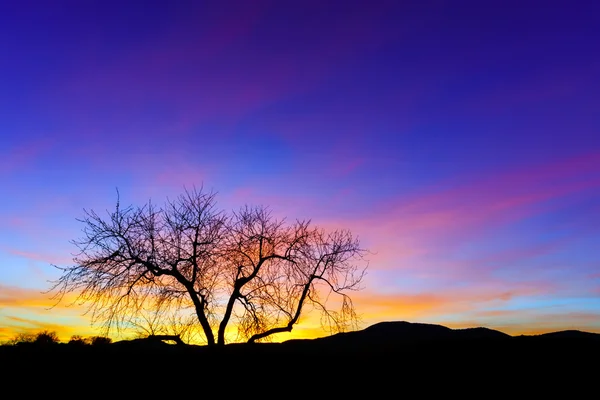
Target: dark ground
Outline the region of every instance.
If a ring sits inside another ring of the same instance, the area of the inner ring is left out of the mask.
[[[136,398],[183,395],[197,397],[288,397],[403,397],[458,396],[470,398],[580,397],[597,397],[600,380],[600,335],[574,331],[568,331],[538,336],[511,337],[500,332],[482,328],[463,330],[452,330],[441,326],[397,322],[378,324],[361,331],[312,340],[300,340],[270,344],[232,344],[219,349],[202,346],[171,345],[160,342],[143,340],[117,342],[109,345],[83,346],[60,344],[45,346],[25,345],[0,347],[0,358],[4,388],[15,386],[31,394],[69,393],[87,397],[92,394],[121,398],[132,396]]]

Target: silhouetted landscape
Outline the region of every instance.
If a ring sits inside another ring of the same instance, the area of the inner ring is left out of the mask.
[[[208,346],[171,343],[167,340],[149,338],[115,341],[99,341],[95,344],[67,343],[38,344],[34,343],[23,343],[0,346],[2,358],[11,357],[29,362],[34,357],[53,357],[64,360],[68,357],[72,361],[94,357],[108,361],[134,356],[153,357],[178,357],[199,359],[230,360],[251,360],[255,362],[293,359],[297,357],[373,361],[386,357],[398,357],[412,361],[451,357],[455,360],[469,358],[487,363],[493,358],[526,361],[528,356],[544,354],[555,356],[567,357],[573,360],[583,356],[600,355],[600,334],[573,330],[560,331],[536,335],[526,335],[512,336],[499,331],[483,327],[453,329],[439,325],[398,321],[378,323],[361,330],[312,339],[295,339],[277,343],[234,343],[222,346]]]
[[[596,398],[600,350],[600,50],[600,1],[432,1],[410,0],[358,1],[34,1],[0,0],[0,180],[0,378],[2,399],[26,398],[195,399],[276,400],[417,399],[583,399]]]
[[[384,397],[421,397],[460,394],[462,398],[514,397],[562,394],[577,397],[586,396],[594,389],[597,378],[597,360],[600,355],[600,334],[572,330],[525,336],[513,336],[488,328],[451,329],[444,326],[400,321],[379,323],[362,330],[314,339],[291,340],[280,343],[229,344],[222,346],[202,346],[170,343],[150,338],[110,342],[99,340],[94,344],[70,343],[8,345],[0,346],[0,356],[7,384],[22,388],[20,379],[25,375],[36,379],[29,392],[44,395],[57,389],[69,393],[106,393],[117,389],[120,396],[149,397],[167,394],[173,397],[191,395],[220,387],[229,395],[247,391],[263,398],[273,397],[273,393],[305,394],[301,397],[325,398]]]

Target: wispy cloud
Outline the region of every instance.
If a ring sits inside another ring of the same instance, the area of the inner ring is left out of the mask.
[[[0,341],[8,340],[18,333],[34,333],[44,330],[51,330],[56,331],[61,340],[66,340],[72,335],[77,334],[84,335],[98,334],[96,330],[91,327],[88,318],[84,316],[85,309],[73,303],[75,299],[74,294],[67,295],[62,303],[57,304],[57,300],[52,298],[51,294],[36,290],[4,285],[0,285],[0,325],[4,327],[0,332]]]
[[[377,251],[389,260],[396,259],[398,264],[402,264],[402,252],[397,252],[397,247],[406,248],[408,253],[421,255],[436,248],[445,250],[461,242],[492,234],[500,227],[520,222],[529,218],[559,210],[565,203],[569,204],[593,195],[600,196],[600,154],[593,153],[524,170],[492,173],[470,182],[448,182],[429,189],[423,194],[405,195],[388,201],[373,210],[370,215],[350,222],[372,242],[378,244]]]
[[[65,342],[69,340],[74,335],[79,335],[84,337],[89,336],[99,335],[99,331],[91,328],[83,318],[74,324],[72,320],[67,323],[53,322],[60,321],[61,317],[49,319],[48,316],[32,314],[31,318],[25,318],[9,315],[3,317],[0,313],[0,320],[5,327],[0,329],[0,343],[14,338],[18,333],[27,333],[34,334],[45,330],[56,332],[60,341]]]
[[[20,249],[10,248],[4,246],[0,246],[0,250],[12,255],[34,261],[38,261],[49,264],[58,265],[64,265],[68,264],[72,262],[72,257],[61,255],[55,252],[51,252],[45,251],[41,252],[21,250]]]
[[[45,155],[53,147],[53,141],[48,138],[40,138],[38,139],[19,142],[14,146],[3,149],[3,153],[6,152],[0,159],[0,176],[3,175],[8,176],[12,173],[31,169],[35,169],[36,163],[39,159],[39,157]]]
[[[57,301],[52,299],[50,294],[43,292],[45,291],[18,287],[2,285],[0,283],[0,307],[25,308],[31,308],[48,309],[54,306]]]
[[[493,282],[483,282],[479,285],[467,285],[460,287],[441,288],[435,291],[397,293],[399,292],[383,293],[372,288],[357,293],[352,297],[366,319],[370,321],[397,319],[408,320],[417,320],[425,318],[438,318],[445,315],[459,313],[468,313],[489,307],[500,307],[510,303],[522,296],[530,296],[547,294],[552,291],[552,286],[530,285],[526,283],[507,285],[499,281]]]

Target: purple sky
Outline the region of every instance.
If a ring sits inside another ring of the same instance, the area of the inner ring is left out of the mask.
[[[58,276],[50,264],[69,265],[74,247],[68,242],[81,236],[83,209],[113,209],[118,187],[123,203],[141,204],[151,198],[159,203],[194,185],[217,190],[219,205],[230,210],[245,204],[263,204],[292,219],[308,217],[321,226],[350,228],[373,253],[364,290],[354,297],[365,326],[385,320],[440,323],[451,327],[486,326],[514,334],[565,329],[600,330],[600,2],[551,1],[149,1],[17,1],[0,3],[0,177],[4,194],[0,198],[0,341],[24,330],[55,329],[62,335],[94,333],[80,307],[48,309],[47,280]],[[307,336],[321,334],[309,319],[294,332]]]

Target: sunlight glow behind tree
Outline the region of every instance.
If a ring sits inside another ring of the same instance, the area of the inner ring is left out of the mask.
[[[251,342],[270,339],[275,334],[291,331],[303,312],[313,310],[321,313],[323,325],[333,333],[356,327],[357,317],[349,292],[359,289],[366,270],[365,251],[360,248],[358,239],[348,230],[325,231],[312,225],[309,220],[297,220],[291,223],[273,217],[269,208],[245,206],[234,212],[228,213],[216,208],[215,193],[193,188],[159,207],[150,202],[140,207],[122,207],[118,198],[116,208],[104,219],[94,211],[85,210],[83,238],[72,242],[80,251],[74,258],[75,266],[58,267],[63,273],[53,284],[50,291],[60,301],[66,293],[78,293],[77,300],[88,305],[93,323],[102,325],[107,335],[111,329],[140,328],[150,334],[170,334],[190,336],[192,331],[199,332],[208,345],[225,344],[227,326],[235,325],[240,340]]]

